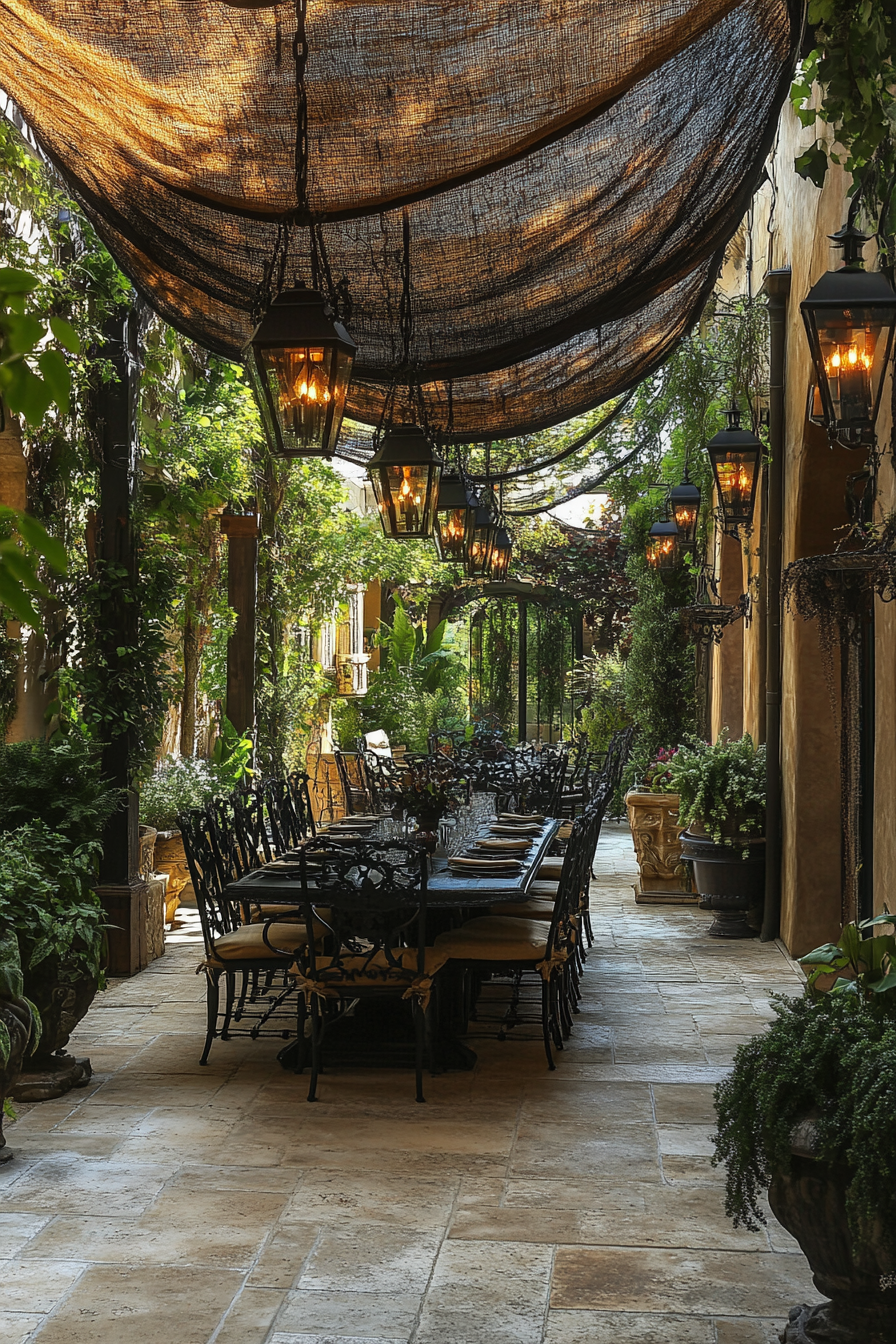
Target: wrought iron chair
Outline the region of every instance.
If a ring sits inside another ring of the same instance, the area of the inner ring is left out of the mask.
[[[365,776],[364,761],[360,753],[335,751],[335,760],[342,790],[345,814],[349,816],[372,812],[373,802],[368,782]]]
[[[261,791],[266,806],[272,847],[275,854],[278,857],[298,847],[306,837],[303,821],[296,809],[288,782],[284,779],[272,778],[265,781]]]
[[[296,954],[306,941],[305,924],[279,922],[245,923],[239,902],[226,897],[222,861],[213,836],[213,823],[208,810],[194,808],[177,819],[194,888],[204,938],[205,958],[196,971],[204,970],[207,978],[207,1034],[200,1064],[206,1065],[213,1039],[227,1040],[236,1035],[276,1035],[288,1040],[294,1032],[294,1016],[279,1014],[279,1025],[273,1030],[264,1030],[295,990],[287,972]],[[232,1025],[246,1017],[244,1004],[259,976],[265,976],[267,985],[263,1002],[256,1006],[254,993],[250,998],[249,1027]],[[225,1001],[221,1008],[220,983],[224,979]],[[237,980],[240,984],[239,1002],[237,1007]]]
[[[287,774],[286,779],[298,823],[304,837],[316,835],[316,825],[313,812],[310,791],[310,777],[306,771],[293,771]]]
[[[234,816],[238,841],[245,855],[248,869],[254,868],[263,862],[269,862],[274,858],[266,820],[263,794],[256,787],[247,787],[233,791],[232,797]]]
[[[571,1028],[569,1009],[572,993],[570,981],[578,936],[572,901],[574,882],[558,884],[549,920],[493,914],[472,919],[457,929],[440,934],[434,940],[434,952],[460,965],[480,987],[484,975],[511,975],[513,992],[510,1008],[502,1018],[503,1032],[519,1023],[519,989],[525,973],[535,973],[541,977],[541,1027],[548,1068],[555,1069],[552,1046],[561,1051]]]
[[[315,1100],[327,1028],[341,1015],[346,1001],[395,995],[410,1001],[415,1027],[416,1098],[423,1102],[422,1074],[426,1041],[427,1010],[437,969],[443,963],[426,943],[426,858],[418,845],[394,841],[364,842],[345,847],[321,837],[307,843],[300,855],[301,886],[306,923],[306,942],[291,971],[300,991],[298,1039],[304,1041],[306,1015],[310,1017],[311,1074],[308,1101]],[[321,922],[326,934],[321,951],[316,930]],[[303,1071],[305,1059],[297,1059],[297,1071]]]

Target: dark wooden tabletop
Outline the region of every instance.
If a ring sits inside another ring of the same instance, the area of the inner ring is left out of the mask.
[[[488,906],[502,900],[517,901],[526,896],[562,822],[550,817],[532,838],[532,844],[517,873],[497,875],[450,871],[446,858],[435,857],[427,885],[427,905],[431,908],[439,908]],[[225,894],[227,898],[251,903],[298,904],[301,899],[298,887],[298,866],[289,862],[286,856],[247,874],[226,888]],[[489,834],[487,826],[481,834]]]

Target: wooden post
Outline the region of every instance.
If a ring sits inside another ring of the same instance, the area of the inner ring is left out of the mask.
[[[136,644],[138,603],[126,600],[127,589],[136,587],[137,567],[136,535],[133,518],[139,475],[136,423],[137,371],[137,316],[132,310],[122,310],[106,323],[103,355],[112,364],[116,377],[103,385],[96,399],[98,441],[101,455],[98,525],[98,556],[105,566],[123,567],[127,575],[126,586],[118,588],[105,606],[106,622],[101,634],[104,656],[109,667],[134,655],[117,651]],[[138,798],[131,786],[133,769],[131,733],[126,730],[108,739],[102,751],[102,774],[119,793],[120,804],[104,828],[98,892],[109,922],[109,974],[131,976],[148,963],[150,946],[157,945],[149,931],[149,923],[158,912],[149,910],[150,886],[139,878]]]
[[[253,732],[255,725],[255,638],[259,523],[258,514],[253,505],[251,513],[238,514],[227,511],[221,516],[221,530],[228,539],[228,602],[237,615],[236,626],[228,641],[227,662],[227,680],[225,710],[228,719],[239,732]]]

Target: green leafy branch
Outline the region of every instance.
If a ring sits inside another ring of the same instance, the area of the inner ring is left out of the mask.
[[[803,62],[791,90],[791,101],[803,127],[810,128],[820,119],[830,133],[829,139],[820,138],[794,161],[797,174],[822,187],[829,164],[841,164],[854,178],[851,195],[861,189],[863,202],[881,234],[894,233],[894,174],[896,170],[896,66],[894,62],[894,10],[889,0],[810,0],[806,23],[815,32],[816,45]],[[815,86],[820,90],[820,100],[813,105]]]

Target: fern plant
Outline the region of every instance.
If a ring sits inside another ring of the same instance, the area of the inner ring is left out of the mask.
[[[896,1253],[896,999],[896,940],[891,933],[868,936],[875,927],[889,924],[890,914],[845,927],[838,943],[824,945],[801,959],[811,974],[804,998],[777,997],[773,1004],[777,1015],[769,1030],[738,1048],[731,1075],[715,1090],[718,1123],[714,1163],[727,1166],[726,1211],[736,1225],[754,1229],[765,1220],[760,1200],[775,1173],[786,1174],[792,1166],[791,1137],[795,1124],[810,1115],[815,1121],[815,1158],[848,1167],[847,1211],[854,1242],[859,1247],[873,1226],[891,1252]],[[819,979],[846,970],[826,992],[820,988]]]

